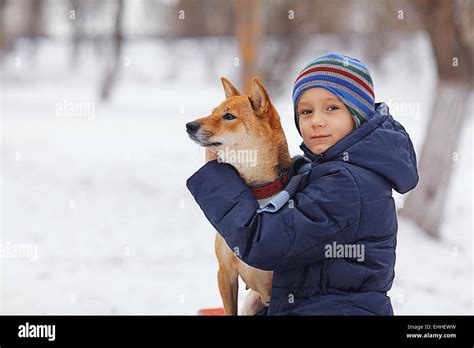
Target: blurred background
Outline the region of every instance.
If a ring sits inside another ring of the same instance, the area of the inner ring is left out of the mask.
[[[1,137],[0,314],[196,314],[200,308],[221,306],[216,277],[217,263],[214,254],[215,232],[185,187],[185,180],[204,164],[204,151],[185,135],[185,122],[207,115],[225,98],[219,78],[227,77],[242,91],[247,91],[251,76],[259,76],[279,112],[292,156],[302,153],[298,146],[302,141],[293,123],[291,96],[293,82],[299,71],[313,58],[333,51],[363,60],[372,72],[377,102],[386,102],[393,116],[407,128],[417,152],[421,179],[417,188],[406,196],[395,195],[399,216],[396,276],[390,295],[396,314],[473,314],[473,306],[473,108],[472,87],[474,40],[474,2],[469,0],[343,0],[326,1],[316,0],[179,0],[0,0]]]

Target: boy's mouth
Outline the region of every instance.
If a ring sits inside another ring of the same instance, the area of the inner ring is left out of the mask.
[[[332,135],[317,135],[310,137],[310,139],[320,139],[329,137]]]

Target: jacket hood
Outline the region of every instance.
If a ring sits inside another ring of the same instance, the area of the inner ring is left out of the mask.
[[[382,176],[391,183],[393,189],[402,194],[412,190],[418,183],[417,161],[412,142],[404,127],[391,116],[387,105],[383,103],[377,103],[375,112],[370,119],[320,155],[313,154],[303,141],[300,147],[307,158],[316,163],[323,163],[329,161],[344,161],[372,171]]]

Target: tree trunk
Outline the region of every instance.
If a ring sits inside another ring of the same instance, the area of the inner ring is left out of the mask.
[[[258,58],[260,53],[259,51],[263,43],[263,29],[264,25],[263,6],[263,1],[239,0],[234,0],[235,24],[235,31],[238,42],[240,54],[239,60],[240,76],[240,85],[243,86],[242,90],[244,94],[250,94],[252,83],[252,76],[259,76]]]
[[[448,81],[440,81],[437,88],[433,109],[425,142],[422,150],[418,168],[419,168],[420,181],[417,187],[408,197],[401,211],[402,215],[410,218],[420,227],[433,237],[439,238],[439,229],[447,197],[453,162],[457,151],[457,142],[462,130],[463,122],[469,112],[469,97],[471,90],[470,86]]]
[[[464,121],[470,113],[469,106],[469,99],[472,88],[472,76],[473,72],[471,52],[462,40],[454,15],[455,2],[438,0],[419,0],[415,3],[430,37],[434,54],[437,64],[438,82],[434,105],[419,163],[420,182],[416,189],[409,195],[400,214],[410,218],[432,237],[439,238],[440,234],[439,228],[445,205],[452,169],[453,159]]]
[[[33,0],[29,2],[29,10],[27,24],[27,35],[30,39],[35,40],[40,36],[44,35],[43,26],[43,7],[44,3],[43,0]]]
[[[109,98],[118,74],[120,66],[120,60],[122,48],[123,37],[122,28],[124,1],[122,0],[118,0],[116,14],[115,19],[115,23],[113,40],[114,50],[113,57],[113,61],[111,65],[106,67],[106,72],[104,80],[102,85],[101,98],[102,100],[106,100]]]
[[[7,0],[0,0],[0,63],[4,64],[3,63],[3,60],[1,56],[7,52],[10,49],[11,45],[11,40],[9,32],[7,32],[7,28],[5,24],[5,11],[7,7]]]
[[[82,6],[80,0],[70,0],[70,8],[75,11],[75,15],[74,19],[69,19],[72,26],[72,46],[70,64],[71,69],[76,70],[79,62],[80,49],[83,39],[83,19],[84,13],[83,15],[84,6]]]

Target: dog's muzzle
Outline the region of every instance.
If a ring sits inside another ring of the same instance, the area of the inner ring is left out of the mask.
[[[201,130],[201,126],[202,125],[197,122],[193,121],[186,124],[186,129],[188,134],[191,139],[195,141],[200,145],[206,147],[213,147],[222,145],[222,143],[220,142],[209,142],[208,139],[212,134],[212,133],[204,131],[198,132]]]
[[[192,121],[194,122],[188,122],[186,125],[186,129],[188,134],[191,135],[195,135],[197,131],[198,131],[201,126],[198,122]]]

